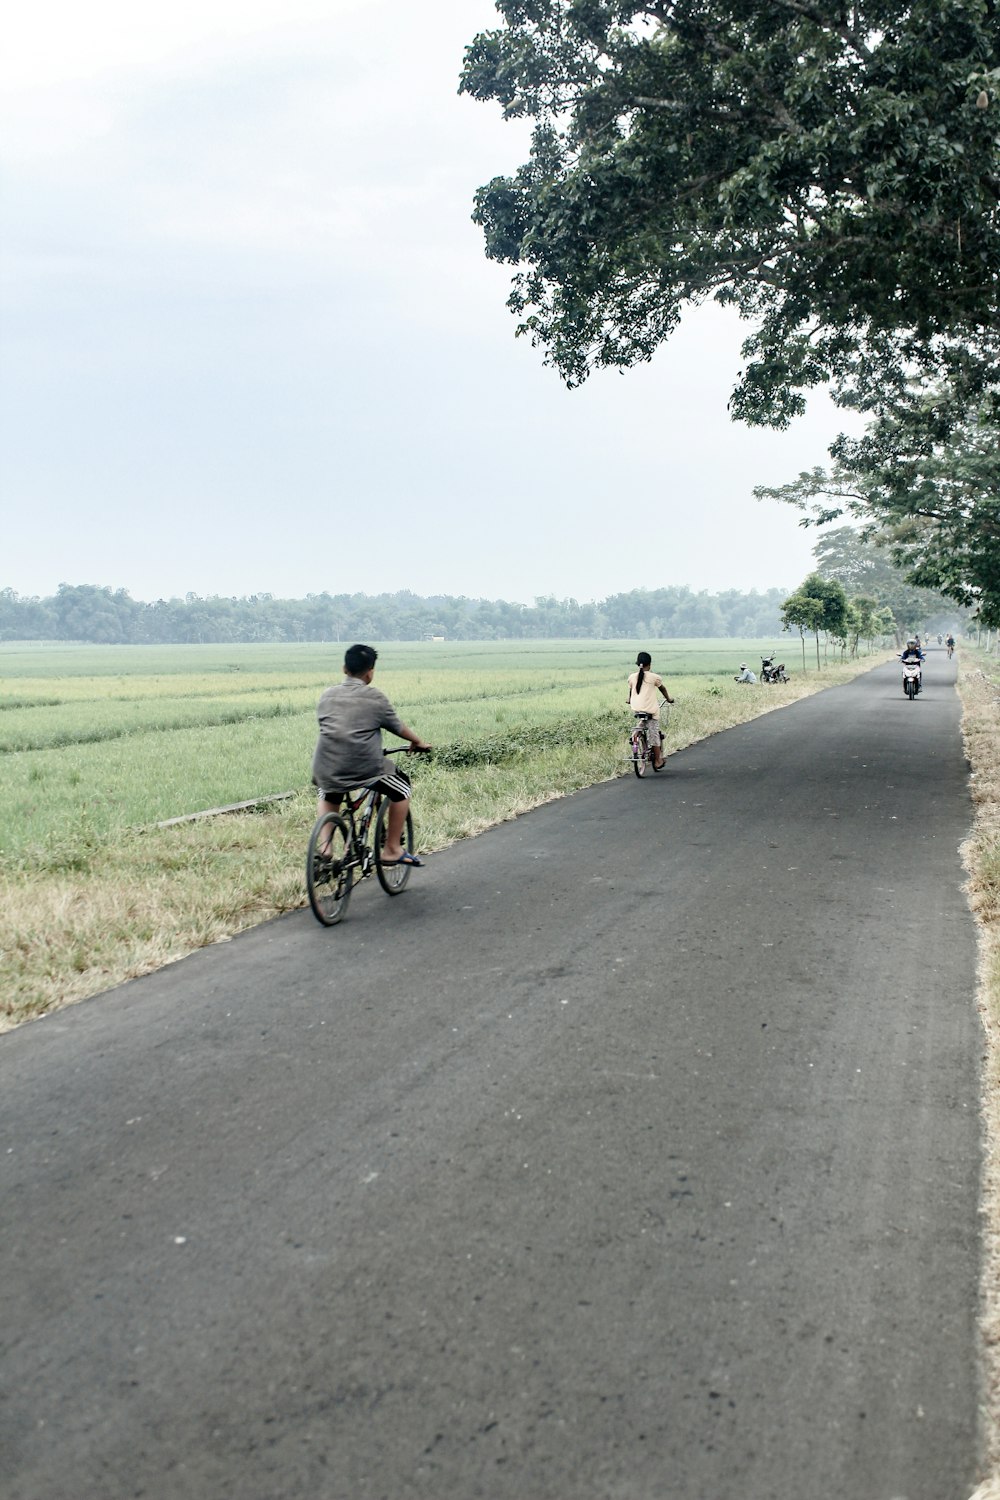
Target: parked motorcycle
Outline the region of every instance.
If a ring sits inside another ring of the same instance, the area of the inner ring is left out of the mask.
[[[761,680],[766,683],[787,683],[790,679],[786,672],[784,663],[774,664],[774,653],[770,657],[761,657]]]
[[[904,693],[912,701],[921,690],[921,670],[920,663],[915,661],[903,661],[902,666],[902,677]]]

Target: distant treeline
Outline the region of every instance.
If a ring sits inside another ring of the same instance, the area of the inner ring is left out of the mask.
[[[61,585],[53,598],[22,597],[9,588],[0,591],[0,640],[54,640],[112,644],[142,644],[420,640],[438,636],[453,640],[496,640],[570,638],[765,637],[781,631],[781,607],[788,590],[710,593],[677,586],[615,594],[602,601],[582,604],[573,599],[537,598],[533,605],[445,596],[423,598],[406,591],[372,596],[316,594],[301,600],[277,599],[265,593],[241,598],[188,596],[149,603],[134,600],[126,590],[90,585]]]

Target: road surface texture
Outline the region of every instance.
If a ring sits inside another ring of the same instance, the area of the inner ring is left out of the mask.
[[[328,931],[300,911],[5,1037],[0,1044],[2,1500],[411,1500],[965,1500],[975,1484],[980,1025],[974,1005],[975,945],[957,849],[971,822],[952,665],[935,652],[921,699],[907,703],[891,666],[684,750],[661,775],[597,785],[432,857],[391,902],[372,881],[356,890],[346,922]]]

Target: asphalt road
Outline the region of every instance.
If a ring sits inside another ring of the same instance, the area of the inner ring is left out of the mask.
[[[356,891],[345,924],[326,931],[304,910],[0,1039],[0,1494],[4,1500],[368,1500],[964,1500],[975,1484],[980,1028],[974,1001],[975,942],[957,849],[971,821],[952,664],[932,653],[924,696],[908,704],[890,666],[676,754],[661,777],[601,784],[434,856],[393,902],[372,881]]]

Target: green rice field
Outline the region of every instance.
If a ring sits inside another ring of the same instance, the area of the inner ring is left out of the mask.
[[[0,647],[0,865],[47,865],[53,844],[64,852],[73,825],[86,828],[86,842],[201,810],[307,787],[315,732],[315,706],[322,689],[339,675],[339,655],[326,646],[159,647]],[[522,751],[526,737],[541,746],[546,738],[623,730],[624,683],[636,651],[619,643],[406,643],[382,648],[376,680],[409,724],[439,748],[439,764],[501,763]],[[740,659],[755,662],[768,643],[673,642],[654,646],[654,667],[685,696],[693,685],[714,681],[727,690]]]
[[[320,645],[109,647],[0,643],[0,892],[5,914],[0,936],[0,1028],[112,985],[305,902],[302,860],[315,809],[309,769],[316,735],[315,707],[322,690],[341,673],[343,647]],[[802,672],[798,641],[407,643],[381,646],[376,679],[408,724],[436,747],[432,759],[411,759],[418,847],[428,852],[585,785],[628,772],[626,682],[639,646],[649,650],[678,705],[670,713],[666,749],[674,749],[865,669],[870,659]],[[777,645],[793,676],[787,686],[743,688],[732,680],[741,659],[752,664]],[[245,802],[257,809],[160,826],[168,821]]]

